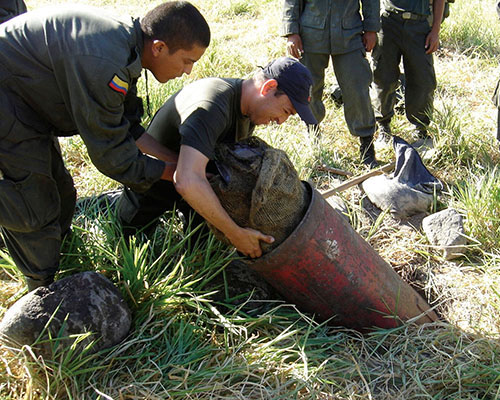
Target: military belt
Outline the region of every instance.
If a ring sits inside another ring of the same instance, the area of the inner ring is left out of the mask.
[[[395,16],[400,18],[404,20],[413,20],[420,21],[425,20],[429,17],[426,15],[417,14],[410,12],[406,11],[402,11],[393,9],[388,9],[390,10],[386,10],[391,16]]]

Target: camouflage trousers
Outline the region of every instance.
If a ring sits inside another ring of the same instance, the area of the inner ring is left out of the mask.
[[[348,53],[331,55],[305,52],[301,61],[311,72],[313,79],[313,84],[311,96],[311,110],[319,123],[323,120],[326,112],[322,99],[324,87],[325,70],[328,66],[331,57],[334,72],[342,92],[345,119],[350,133],[355,136],[364,137],[373,135],[375,131],[375,118],[370,98],[369,89],[372,79],[372,74],[370,66],[363,49],[358,49]]]
[[[35,287],[51,282],[59,267],[60,253],[62,235],[70,229],[76,198],[76,193],[71,176],[64,165],[57,140],[54,136],[39,126],[20,121],[10,96],[2,87],[2,80],[0,75],[0,228],[10,255],[19,269],[25,276],[29,287]]]
[[[423,16],[419,19],[403,19],[401,15],[390,12],[384,12],[381,16],[381,29],[378,35],[378,42],[373,51],[373,68],[374,80],[372,97],[377,121],[382,124],[388,124],[393,116],[396,99],[396,91],[399,85],[400,70],[399,66],[402,59],[406,83],[405,88],[405,108],[407,119],[419,129],[424,129],[430,124],[430,117],[433,107],[434,91],[436,87],[436,79],[432,54],[426,54],[425,41],[430,29],[427,17]]]

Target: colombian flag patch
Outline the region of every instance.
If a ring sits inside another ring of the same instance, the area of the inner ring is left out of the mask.
[[[129,86],[127,82],[126,82],[121,79],[115,74],[111,80],[108,84],[109,87],[115,91],[120,93],[124,95],[124,96],[127,94]]]

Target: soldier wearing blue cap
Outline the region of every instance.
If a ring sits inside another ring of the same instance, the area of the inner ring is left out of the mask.
[[[196,217],[195,224],[202,222],[202,217],[224,233],[238,251],[250,257],[257,257],[261,255],[260,240],[271,244],[274,238],[252,229],[238,226],[221,206],[206,177],[208,164],[214,157],[214,149],[218,143],[235,142],[251,136],[256,125],[264,125],[273,122],[280,124],[296,113],[308,124],[316,124],[315,119],[309,107],[312,80],[310,72],[295,59],[283,57],[275,60],[260,70],[251,78],[246,80],[238,79],[208,78],[191,83],[167,100],[154,117],[146,132],[171,150],[171,161],[178,163],[172,182],[158,181],[149,191],[140,194],[126,187],[118,203],[119,214],[125,228],[140,229],[153,223],[167,210],[179,209],[187,219]]]

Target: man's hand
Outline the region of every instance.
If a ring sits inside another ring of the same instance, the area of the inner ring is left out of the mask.
[[[439,31],[437,31],[433,29],[428,35],[426,38],[425,46],[426,52],[426,54],[431,54],[436,51],[439,47]]]
[[[440,28],[442,20],[445,0],[434,0],[432,5],[433,9],[433,19],[431,31],[426,38],[425,45],[426,54],[431,54],[437,50],[439,46],[439,38]]]
[[[287,50],[290,55],[298,59],[302,58],[303,51],[303,47],[301,38],[299,34],[292,34],[288,36],[287,37]]]
[[[235,234],[231,237],[228,236],[228,238],[238,251],[249,257],[254,258],[260,257],[262,255],[262,251],[260,245],[260,240],[270,244],[274,242],[275,239],[271,236],[263,234],[259,231],[249,228],[241,228],[235,232]]]
[[[365,47],[366,52],[371,52],[375,46],[377,41],[377,36],[376,32],[368,31],[363,33],[362,40]]]

